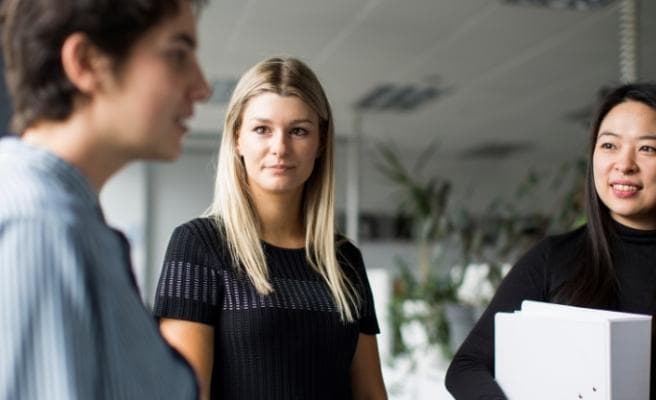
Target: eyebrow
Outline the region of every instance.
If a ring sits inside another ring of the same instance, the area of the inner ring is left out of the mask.
[[[656,134],[646,134],[648,135],[643,135],[639,137],[638,136],[638,140],[656,140]],[[620,137],[620,135],[612,132],[602,132],[597,136],[600,137],[605,136]]]
[[[299,119],[293,120],[289,123],[292,124],[298,124],[303,123],[314,124],[314,121],[308,118],[303,118],[305,119]]]
[[[296,119],[289,122],[289,125],[299,124],[303,123],[314,124],[314,121],[308,118],[304,118],[302,119]],[[250,121],[255,121],[263,123],[269,123],[273,122],[269,119],[265,118],[261,118],[255,117],[256,118],[251,118]]]
[[[187,33],[183,32],[181,32],[176,34],[172,36],[172,41],[177,42],[182,42],[187,45],[193,49],[197,48],[197,42],[195,38],[191,35]]]

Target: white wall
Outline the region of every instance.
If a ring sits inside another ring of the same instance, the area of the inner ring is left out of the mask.
[[[131,245],[131,255],[134,271],[143,296],[145,288],[145,277],[147,273],[147,237],[146,233],[147,209],[146,165],[142,163],[134,163],[120,171],[107,182],[100,195],[100,199],[106,219],[109,225],[119,228],[127,237]]]
[[[147,292],[147,302],[150,304],[154,298],[154,292],[170,236],[175,227],[201,215],[208,207],[212,199],[214,187],[214,166],[215,160],[212,148],[206,151],[200,150],[186,151],[175,164],[150,164],[151,197],[150,208],[151,226],[150,245],[152,270],[146,278],[149,285]]]

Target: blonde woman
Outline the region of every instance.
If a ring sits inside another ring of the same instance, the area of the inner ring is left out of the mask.
[[[193,220],[175,229],[170,242],[156,294],[155,309],[163,336],[189,360],[196,371],[204,398],[219,399],[331,399],[386,399],[375,335],[379,332],[371,292],[359,250],[334,232],[334,128],[329,103],[315,74],[300,60],[273,58],[259,63],[246,72],[238,83],[228,107],[219,154],[214,200],[206,217]]]

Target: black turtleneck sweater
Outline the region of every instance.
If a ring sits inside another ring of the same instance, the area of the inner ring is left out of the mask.
[[[156,316],[201,322],[214,327],[214,359],[211,390],[211,399],[233,400],[266,399],[270,400],[351,399],[350,367],[360,333],[375,334],[379,332],[371,293],[360,251],[346,240],[337,245],[338,262],[356,288],[361,299],[360,316],[354,323],[342,323],[325,280],[307,263],[304,249],[285,249],[262,243],[274,292],[265,296],[258,294],[248,278],[233,265],[224,239],[210,218],[198,218],[176,228],[170,241],[156,294],[154,312]]]
[[[456,354],[448,370],[446,378],[446,386],[457,400],[494,400],[506,398],[494,378],[494,315],[498,312],[510,312],[520,309],[522,300],[553,301],[557,289],[571,273],[571,267],[585,238],[585,226],[566,234],[546,238],[525,254],[511,270],[502,282],[490,304],[464,342]],[[656,231],[639,231],[614,223],[618,240],[611,245],[619,283],[619,296],[616,311],[620,311],[652,315],[656,315]],[[651,383],[651,400],[656,399],[656,377],[654,332],[652,332]]]

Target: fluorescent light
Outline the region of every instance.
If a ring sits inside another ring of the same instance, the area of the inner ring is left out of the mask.
[[[601,8],[611,3],[614,0],[503,0],[504,3],[515,5],[522,5],[543,7],[556,9],[579,10],[587,10]]]
[[[451,89],[432,86],[409,84],[405,85],[390,83],[386,83],[377,86],[372,89],[363,96],[356,102],[355,107],[360,110],[383,111],[412,111],[429,102],[443,96],[448,93]]]

